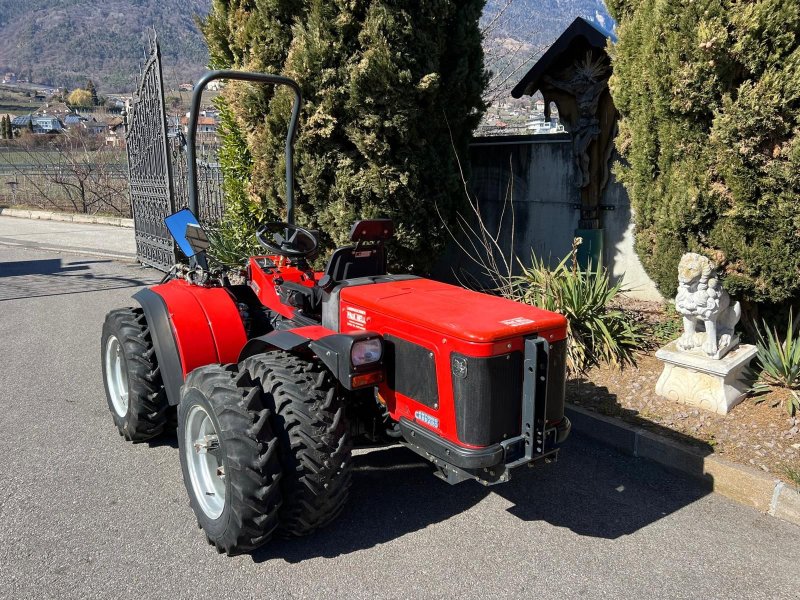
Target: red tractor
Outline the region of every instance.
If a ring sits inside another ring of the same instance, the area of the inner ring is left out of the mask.
[[[148,440],[177,424],[181,466],[191,505],[211,544],[229,554],[251,550],[268,541],[274,533],[291,536],[307,534],[335,519],[346,501],[351,477],[351,440],[400,442],[435,465],[437,475],[452,484],[472,478],[486,485],[508,481],[512,469],[554,459],[571,428],[564,415],[566,323],[564,316],[501,298],[415,276],[387,274],[385,243],[394,235],[390,219],[361,220],[352,226],[351,245],[335,249],[322,272],[308,266],[318,247],[316,234],[293,223],[292,147],[300,105],[300,90],[291,79],[263,74],[215,71],[200,78],[193,97],[188,136],[190,208],[196,208],[195,131],[203,87],[213,79],[228,78],[290,86],[296,95],[286,143],[287,223],[265,223],[256,233],[265,255],[250,258],[241,284],[223,267],[210,267],[207,237],[189,209],[168,217],[167,224],[190,264],[176,266],[163,282],[133,295],[140,307],[112,310],[104,322],[101,353],[108,404],[119,433],[132,442]]]

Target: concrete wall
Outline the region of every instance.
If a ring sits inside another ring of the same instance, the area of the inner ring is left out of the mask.
[[[515,254],[528,264],[532,252],[554,265],[570,252],[573,236],[579,220],[580,193],[573,183],[575,167],[569,134],[502,138],[477,139],[471,150],[472,168],[471,185],[477,199],[483,220],[490,232],[500,232],[499,245],[507,255],[512,243],[512,205],[514,220],[513,246]],[[601,213],[605,230],[604,261],[615,278],[622,277],[632,296],[642,299],[657,300],[662,298],[644,271],[633,249],[633,226],[629,199],[625,190],[612,176],[602,203],[614,209]],[[451,249],[446,260],[447,268],[457,272],[466,270],[480,280],[480,272],[458,249]]]

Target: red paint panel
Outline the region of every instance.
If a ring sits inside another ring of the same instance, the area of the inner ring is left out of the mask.
[[[217,287],[209,288],[198,286],[188,286],[188,290],[192,293],[205,314],[207,322],[210,328],[219,363],[236,363],[239,355],[247,340],[246,333],[235,301],[231,295],[226,289]]]
[[[247,340],[237,305],[227,290],[217,287],[207,287],[192,285],[182,280],[175,280],[151,288],[162,297],[166,303],[183,369],[184,377],[195,368],[214,363],[225,363],[236,362],[240,352]]]
[[[323,273],[313,273],[311,277],[295,267],[287,265],[282,257],[274,256],[258,256],[250,258],[249,266],[250,276],[250,285],[263,305],[268,307],[286,318],[292,318],[295,312],[294,308],[283,304],[277,294],[275,280],[282,280],[301,284],[312,288]],[[258,265],[258,260],[270,259],[276,266],[265,269]]]
[[[165,284],[152,287],[153,291],[159,294],[165,301],[168,311],[183,370],[184,377],[194,369],[205,365],[219,362],[211,331],[205,314],[194,295],[189,290],[189,285],[181,280],[174,280]]]
[[[566,338],[566,319],[561,315],[499,297],[472,291],[428,279],[415,279],[362,286],[347,287],[341,292],[342,304],[348,303],[370,312],[378,312],[388,317],[422,325],[431,332],[460,339],[469,342],[486,343],[533,334],[543,330],[558,331],[558,339]],[[368,323],[363,323],[367,329],[376,329]],[[347,314],[343,313],[345,324]]]

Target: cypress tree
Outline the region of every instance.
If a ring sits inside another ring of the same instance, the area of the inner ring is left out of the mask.
[[[293,19],[302,12],[303,0],[263,0],[254,3],[250,0],[213,0],[211,10],[200,26],[209,48],[210,69],[233,69],[279,74],[282,70],[291,40]],[[261,220],[277,220],[279,216],[267,210],[251,181],[253,161],[250,149],[252,138],[263,125],[265,113],[276,90],[271,86],[229,82],[216,102],[220,112],[220,126],[218,132],[221,138],[220,163],[224,177],[226,231],[242,231],[236,242],[243,246],[244,238],[252,238],[257,222]]]
[[[796,301],[800,294],[800,211],[796,210],[800,200],[800,4],[795,0],[696,0],[690,3],[667,0],[608,0],[609,8],[619,23],[619,42],[612,48],[614,73],[611,84],[614,100],[622,116],[618,146],[625,160],[616,172],[628,190],[636,216],[636,247],[643,264],[666,297],[675,294],[678,257],[687,250],[702,252],[723,264],[725,285],[733,295],[750,303],[782,303]]]
[[[228,66],[244,66],[256,55],[266,68],[280,60],[279,71],[299,81],[304,97],[299,135],[296,142],[297,222],[327,232],[326,245],[344,244],[351,225],[358,218],[386,216],[394,219],[398,230],[393,251],[394,264],[422,271],[430,264],[446,239],[439,213],[449,219],[465,199],[456,158],[465,159],[467,144],[484,108],[480,95],[486,83],[478,22],[485,0],[413,2],[409,0],[308,0],[292,3],[293,26],[290,30],[292,39],[283,58],[274,43],[278,26],[274,16],[238,2],[217,0],[204,28],[214,58]],[[236,85],[227,96],[252,154],[251,190],[269,214],[284,215],[283,148],[292,95],[285,89],[268,98],[245,94]],[[259,23],[261,37],[240,35],[242,31],[252,32],[253,22]],[[242,51],[241,39],[248,39],[247,52]]]
[[[90,78],[87,82],[86,90],[88,91],[91,97],[91,102],[92,106],[99,106],[99,100],[97,92],[95,85]]]

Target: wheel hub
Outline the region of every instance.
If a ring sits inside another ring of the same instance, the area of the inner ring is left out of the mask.
[[[225,502],[225,475],[219,438],[213,422],[207,411],[199,405],[195,405],[190,408],[185,425],[184,451],[194,495],[201,509],[211,519],[219,518],[222,513]]]
[[[105,369],[107,386],[114,410],[120,418],[126,417],[129,407],[129,400],[127,370],[126,360],[122,346],[118,339],[112,335],[107,340],[105,351]]]

